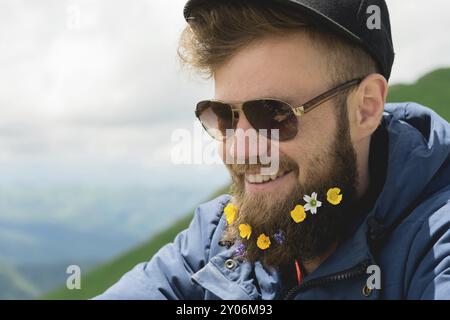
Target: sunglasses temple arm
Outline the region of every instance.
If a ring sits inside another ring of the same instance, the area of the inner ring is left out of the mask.
[[[295,113],[295,109],[303,109],[301,113],[305,113],[312,110],[322,104],[326,102],[340,94],[342,90],[348,89],[349,88],[360,83],[361,83],[362,79],[355,79],[341,85],[307,102],[303,105],[299,107],[293,109]]]

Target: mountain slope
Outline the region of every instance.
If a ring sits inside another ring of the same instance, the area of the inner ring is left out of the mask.
[[[23,277],[17,270],[14,266],[8,263],[4,262],[0,262],[0,299],[13,299],[18,296],[20,296],[24,299],[30,299],[34,296],[39,293],[39,290],[33,286],[33,284]]]
[[[64,287],[59,289],[44,296],[40,299],[89,299],[103,292],[118,280],[125,273],[134,267],[138,263],[147,261],[164,245],[172,241],[178,233],[187,228],[193,216],[193,210],[183,218],[175,222],[173,225],[157,234],[144,243],[112,260],[99,266],[81,278],[81,290],[69,290]],[[227,188],[223,188],[210,197],[210,199],[227,192]]]

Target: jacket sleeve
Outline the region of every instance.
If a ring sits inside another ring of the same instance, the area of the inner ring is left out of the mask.
[[[416,259],[416,269],[410,283],[406,299],[444,300],[450,300],[450,203],[448,203],[432,214],[425,222],[422,226],[414,242],[412,250],[418,253],[419,260]]]
[[[123,300],[132,299],[136,300],[147,299],[157,300],[176,299],[204,299],[204,289],[191,280],[191,276],[205,265],[208,260],[211,239],[216,229],[222,215],[224,205],[228,200],[227,196],[222,196],[198,207],[195,211],[194,217],[189,227],[177,235],[173,243],[168,244],[163,247],[153,256],[149,262],[140,263],[127,273],[115,284],[102,294],[93,299],[118,299]]]

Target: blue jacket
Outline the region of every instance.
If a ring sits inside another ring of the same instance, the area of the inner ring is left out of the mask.
[[[429,109],[413,103],[386,104],[384,116],[389,140],[388,164],[384,186],[370,211],[363,215],[363,220],[348,239],[340,245],[334,253],[313,272],[304,278],[302,285],[292,290],[286,298],[295,299],[450,299],[450,124]],[[230,199],[230,195],[223,195],[198,207],[189,228],[179,234],[173,242],[160,249],[149,262],[139,264],[96,299],[286,299],[285,288],[281,288],[280,277],[276,271],[264,269],[260,263],[252,264],[232,259],[235,247],[227,248],[218,244],[226,224],[223,214],[223,208]],[[367,265],[379,265],[381,273],[381,289],[363,290],[370,275],[366,273]]]

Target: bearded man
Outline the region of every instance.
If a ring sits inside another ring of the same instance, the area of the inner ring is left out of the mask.
[[[224,195],[198,207],[191,225],[177,236],[174,242],[165,246],[147,263],[140,263],[98,299],[450,299],[450,125],[428,108],[413,103],[387,104],[388,83],[394,58],[388,10],[384,0],[302,0],[242,1],[189,0],[183,13],[188,24],[181,37],[179,55],[185,64],[213,78],[215,87],[215,98],[200,101],[195,108],[195,114],[209,134],[219,142],[219,150],[232,179],[231,195]],[[262,160],[266,151],[277,164],[270,172],[268,164]],[[372,272],[381,276],[369,279]],[[245,134],[256,130],[256,135]]]

